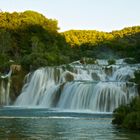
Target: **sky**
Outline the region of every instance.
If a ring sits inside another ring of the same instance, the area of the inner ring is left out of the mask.
[[[60,27],[60,31],[64,31],[72,29],[78,29],[106,31],[109,32],[113,30],[117,30],[121,29],[125,27],[140,25],[140,0],[0,0],[0,8],[2,11],[13,12],[13,11],[22,12],[26,10],[31,10],[36,11],[44,15],[48,18],[50,18],[58,20],[58,26]]]

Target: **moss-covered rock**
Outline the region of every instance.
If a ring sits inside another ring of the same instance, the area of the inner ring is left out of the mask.
[[[109,59],[108,61],[108,65],[112,65],[116,63],[117,62],[113,59]]]
[[[70,82],[74,80],[74,74],[71,72],[67,71],[65,74],[65,80],[66,82]]]
[[[24,78],[27,73],[27,71],[26,71],[21,68],[20,70],[18,69],[19,70],[14,70],[12,75],[11,77],[11,81],[10,96],[11,100],[14,101],[20,93],[24,83]]]

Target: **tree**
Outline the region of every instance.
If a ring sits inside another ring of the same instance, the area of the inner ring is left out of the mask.
[[[5,54],[10,50],[11,46],[11,37],[10,33],[3,29],[1,29],[0,32],[0,54],[3,55]]]

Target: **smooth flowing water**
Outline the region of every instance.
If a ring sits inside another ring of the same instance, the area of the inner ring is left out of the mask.
[[[0,106],[9,105],[9,107],[0,107],[0,139],[17,140],[25,139],[42,140],[42,139],[49,140],[70,140],[91,140],[118,140],[122,139],[133,140],[140,140],[140,134],[136,132],[131,132],[117,128],[111,124],[112,118],[112,111],[120,105],[129,103],[134,97],[138,95],[137,86],[135,83],[129,82],[130,78],[134,78],[134,72],[140,69],[140,64],[126,64],[123,59],[119,59],[121,60],[116,60],[116,64],[112,65],[108,65],[108,60],[97,60],[95,64],[81,64],[79,60],[70,64],[56,67],[49,67],[41,68],[27,75],[25,81],[21,94],[17,97],[16,101],[10,101],[10,76],[1,76],[0,87]]]
[[[131,99],[138,95],[137,88],[137,84],[129,82],[130,78],[134,78],[134,72],[139,69],[139,64],[134,65],[130,65],[126,64],[123,60],[116,60],[116,65],[109,65],[107,60],[99,60],[94,64],[81,64],[79,60],[68,65],[57,67],[51,67],[41,68],[32,73],[27,76],[27,79],[25,84],[20,95],[17,99],[14,105],[23,107],[24,106],[36,106],[50,108],[54,108],[74,110],[90,110],[94,112],[111,112],[120,105],[129,103]]]
[[[1,75],[0,78],[0,105],[8,105],[10,101],[10,96],[9,98],[10,90],[10,79],[12,72],[11,68],[9,72],[7,73],[9,74]]]
[[[129,140],[139,140],[140,138],[140,134],[137,132],[131,132],[117,128],[111,124],[112,119],[112,115],[110,114],[102,114],[87,112],[70,112],[57,110],[53,110],[40,108],[31,108],[1,108],[0,111],[0,139],[5,140],[124,140],[122,139]]]

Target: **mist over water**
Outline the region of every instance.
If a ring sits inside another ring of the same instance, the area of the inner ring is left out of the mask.
[[[89,110],[93,112],[111,112],[120,105],[129,103],[132,98],[138,95],[137,88],[137,84],[129,82],[130,78],[134,78],[134,72],[140,68],[140,65],[138,64],[129,65],[122,59],[115,60],[115,64],[109,65],[109,60],[99,59],[93,64],[81,64],[79,60],[70,64],[56,67],[49,67],[41,68],[32,73],[28,79],[22,90],[22,92],[13,105],[18,106],[36,106],[48,108],[57,108],[61,110]]]
[[[10,80],[12,72],[11,68],[9,72],[7,73],[9,74],[1,75],[0,78],[0,105],[9,105],[10,99],[9,95],[10,93]]]
[[[123,59],[116,60],[115,64],[109,65],[108,60],[99,59],[93,64],[81,64],[79,60],[70,64],[56,67],[49,67],[41,68],[31,73],[26,76],[26,82],[23,88],[21,93],[14,103],[15,104],[10,104],[9,91],[5,101],[5,96],[0,95],[0,98],[6,106],[0,107],[0,139],[7,139],[11,140],[16,139],[47,140],[63,140],[61,139],[68,140],[78,140],[78,139],[82,140],[86,139],[91,140],[95,139],[100,140],[102,139],[107,140],[123,139],[132,140],[132,139],[139,140],[140,136],[138,132],[133,131],[130,132],[122,129],[118,129],[111,124],[112,118],[112,111],[117,107],[122,104],[126,104],[130,102],[132,98],[138,95],[137,86],[135,83],[129,82],[129,79],[134,78],[134,72],[140,69],[140,64],[126,64]],[[8,86],[9,81],[6,82],[5,79],[2,79],[1,85],[1,93],[4,93],[5,89],[10,89],[10,86]],[[2,84],[3,81],[6,85]]]

